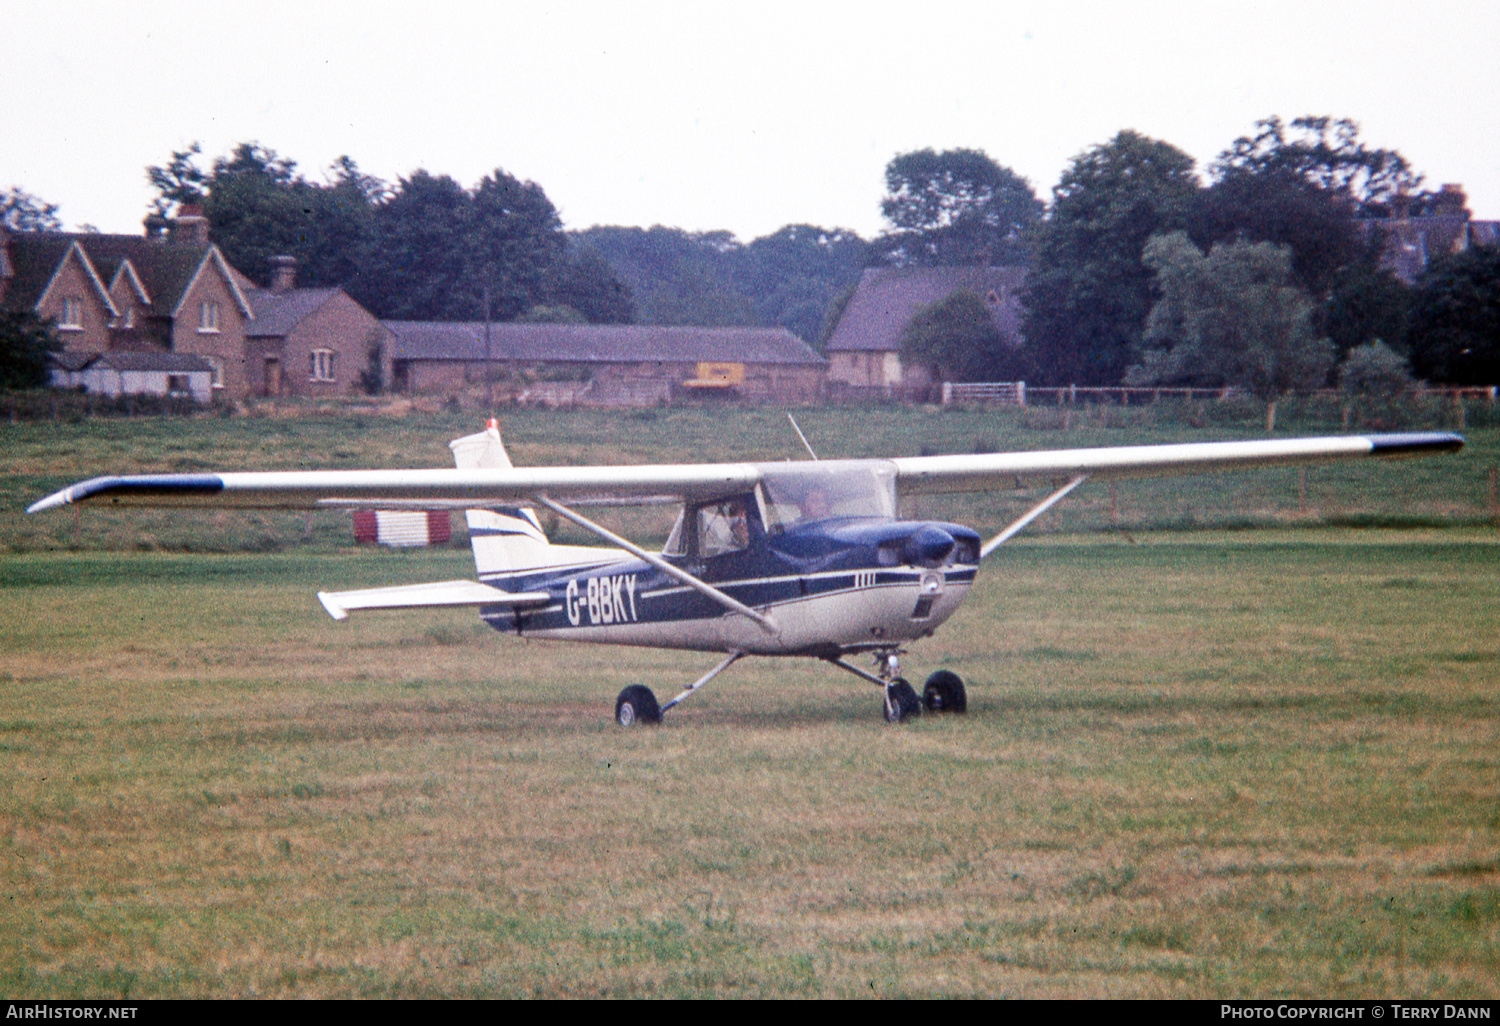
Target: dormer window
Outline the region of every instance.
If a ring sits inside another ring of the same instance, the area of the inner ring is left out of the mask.
[[[198,329],[199,333],[218,333],[220,329],[220,305],[217,301],[207,300],[200,303],[200,323]]]
[[[81,299],[77,297],[65,297],[62,302],[61,314],[57,326],[61,330],[83,330],[83,304]]]
[[[311,381],[326,382],[335,382],[335,367],[336,355],[335,351],[327,349],[318,349],[310,352],[310,362],[309,377]]]

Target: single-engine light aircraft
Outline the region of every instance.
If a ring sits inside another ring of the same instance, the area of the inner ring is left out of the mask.
[[[498,632],[533,638],[717,652],[723,660],[664,705],[643,685],[629,685],[616,698],[619,724],[652,723],[746,655],[816,657],[882,688],[885,719],[895,723],[928,712],[966,710],[965,685],[957,675],[940,669],[927,678],[921,695],[899,674],[904,645],[931,635],[961,606],[984,557],[1086,481],[1304,464],[1344,459],[1406,457],[1459,450],[1464,440],[1449,433],[1388,434],[880,459],[582,467],[514,468],[493,419],[484,431],[450,442],[457,469],[204,473],[99,477],[73,485],[33,504],[30,513],[70,504],[344,510],[465,509],[478,578],[318,594],[323,606],[336,621],[362,610],[469,605]],[[1050,485],[1050,493],[992,539],[956,523],[898,520],[897,495],[991,490],[1011,486]],[[588,505],[657,503],[681,503],[682,510],[662,552],[649,552],[580,513]],[[551,544],[535,511],[548,510],[603,539],[608,548]],[[860,655],[874,656],[873,673],[849,661]]]

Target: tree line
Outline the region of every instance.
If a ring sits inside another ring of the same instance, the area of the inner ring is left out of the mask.
[[[1128,130],[1072,159],[1046,205],[1017,197],[1016,176],[973,150],[905,155],[888,167],[885,212],[893,227],[874,244],[889,262],[927,264],[970,262],[975,254],[1004,252],[1027,269],[1020,348],[1006,348],[972,296],[956,295],[918,313],[904,335],[909,354],[945,365],[956,379],[1022,379],[1041,385],[1185,385],[1244,388],[1265,399],[1335,384],[1389,391],[1410,387],[1414,376],[1449,384],[1494,384],[1500,375],[1500,253],[1485,245],[1435,257],[1410,286],[1381,263],[1399,219],[1443,210],[1454,194],[1422,190],[1422,179],[1397,151],[1367,147],[1353,121],[1307,116],[1288,123],[1268,117],[1218,155],[1200,181],[1193,158],[1169,144]]]
[[[1500,379],[1500,255],[1485,247],[1440,257],[1411,286],[1380,266],[1388,229],[1401,214],[1423,212],[1441,202],[1397,151],[1367,147],[1353,122],[1327,117],[1263,120],[1210,163],[1201,179],[1191,157],[1167,143],[1127,130],[1073,158],[1045,203],[1025,179],[978,150],[918,151],[898,155],[887,165],[881,211],[888,227],[872,241],[846,229],[798,224],[745,243],[726,231],[600,226],[568,233],[542,187],[497,169],[471,187],[421,168],[391,184],[363,173],[351,157],[342,157],[314,182],[293,161],[255,142],[208,161],[196,144],[147,169],[157,217],[173,217],[188,203],[203,209],[212,237],[235,267],[268,285],[271,256],[294,255],[302,285],[339,286],[380,318],[419,320],[545,320],[582,322],[785,326],[816,346],[824,340],[863,268],[886,266],[1012,265],[1027,268],[1020,347],[1006,345],[977,297],[960,293],[917,313],[903,337],[907,356],[938,364],[954,380],[1024,379],[1042,385],[1184,384],[1245,387],[1266,398],[1349,379],[1410,380],[1488,384]],[[0,217],[14,230],[60,230],[56,207],[17,188],[0,194]]]

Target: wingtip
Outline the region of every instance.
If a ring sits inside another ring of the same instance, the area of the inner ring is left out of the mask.
[[[349,612],[335,602],[334,597],[331,593],[319,592],[317,596],[320,602],[331,617],[336,621],[343,621],[349,619]]]
[[[71,489],[64,489],[35,502],[26,509],[26,514],[32,514],[49,510],[71,503]]]

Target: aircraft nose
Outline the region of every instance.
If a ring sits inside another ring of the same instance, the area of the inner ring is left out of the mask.
[[[932,524],[924,524],[908,536],[902,548],[903,561],[907,564],[932,568],[942,565],[950,556],[956,544],[955,538],[946,531]]]

